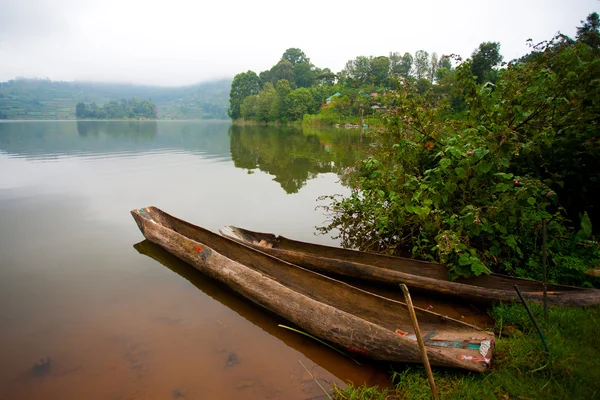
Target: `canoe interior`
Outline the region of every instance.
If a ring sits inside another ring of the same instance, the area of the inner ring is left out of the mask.
[[[231,227],[238,236],[248,243],[280,249],[316,255],[322,257],[376,266],[382,268],[445,281],[465,284],[485,288],[514,292],[514,285],[518,285],[522,293],[541,293],[543,289],[542,282],[496,274],[486,275],[467,279],[459,278],[453,281],[449,279],[446,266],[440,264],[401,257],[390,256],[315,244],[298,241],[267,233],[255,232],[236,227]],[[561,285],[547,284],[547,292],[579,292],[589,290],[576,287]]]
[[[344,283],[317,273],[296,266],[290,268],[291,264],[285,262],[204,229],[172,216],[155,207],[149,207],[147,212],[149,216],[163,226],[197,242],[208,244],[214,250],[241,264],[258,271],[281,284],[295,291],[313,299],[394,331],[398,329],[404,332],[414,333],[409,316],[403,303],[372,294]],[[471,332],[480,330],[475,327],[425,310],[417,309],[417,315],[422,332],[436,331]]]

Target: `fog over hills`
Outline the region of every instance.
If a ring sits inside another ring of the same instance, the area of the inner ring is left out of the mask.
[[[76,82],[54,81],[46,79],[34,79],[19,78],[6,82],[0,82],[0,119],[75,119],[75,106],[77,102],[95,103],[101,105],[111,100],[136,98],[151,99],[157,104],[159,119],[226,119],[231,79],[223,79],[176,87],[153,86],[118,83]]]

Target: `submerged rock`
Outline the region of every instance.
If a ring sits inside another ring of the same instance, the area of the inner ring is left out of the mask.
[[[51,366],[51,358],[47,356],[42,358],[39,361],[34,364],[32,368],[33,372],[36,376],[43,376],[47,374],[50,370]]]
[[[225,368],[228,368],[233,366],[239,363],[239,359],[236,353],[232,352],[230,352],[228,356],[226,361]]]

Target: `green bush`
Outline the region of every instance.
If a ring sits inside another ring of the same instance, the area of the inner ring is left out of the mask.
[[[597,52],[585,43],[569,41],[558,37],[534,51],[530,57],[499,71],[496,83],[478,84],[467,59],[458,66],[453,76],[424,93],[408,81],[399,82],[398,90],[389,92],[384,98],[388,111],[382,118],[386,128],[379,134],[377,147],[356,169],[351,181],[354,188],[348,197],[330,197],[330,223],[319,230],[324,233],[339,230],[344,246],[376,251],[400,254],[410,253],[414,256],[447,264],[452,277],[476,275],[496,271],[536,278],[540,276],[541,242],[543,227],[546,220],[551,279],[573,283],[589,283],[582,272],[598,265],[600,254],[596,245],[589,241],[585,247],[578,244],[589,239],[592,233],[591,222],[587,212],[594,212],[591,200],[579,201],[582,193],[600,193],[600,179],[596,179],[599,168],[583,168],[581,159],[587,160],[587,166],[597,165],[600,154],[598,140],[598,87],[600,80],[600,59]],[[457,94],[464,109],[456,112]]]

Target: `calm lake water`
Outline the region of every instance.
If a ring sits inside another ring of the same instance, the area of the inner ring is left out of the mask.
[[[357,131],[304,131],[297,129],[233,126],[227,122],[3,122],[0,129],[0,399],[293,399],[326,398],[301,363],[327,386],[333,382],[343,386],[347,382],[387,385],[387,368],[366,363],[361,366],[316,342],[276,325],[286,322],[264,311],[143,239],[128,211],[153,204],[174,215],[217,232],[226,223],[325,244],[337,244],[327,237],[314,235],[316,225],[321,225],[326,218],[315,208],[318,195],[347,193],[337,174],[363,155],[369,141]],[[48,356],[50,364],[35,369],[33,364]],[[467,307],[453,310],[455,316],[468,315]]]
[[[322,395],[299,361],[321,378],[342,384],[343,380],[386,382],[385,373],[369,366],[360,369],[331,350],[277,326],[283,321],[254,306],[143,239],[128,210],[154,204],[175,215],[215,231],[228,223],[329,244],[329,238],[314,235],[314,226],[323,223],[323,214],[315,209],[318,195],[345,192],[335,172],[358,156],[363,143],[359,133],[347,131],[313,133],[262,127],[235,128],[226,122],[0,122],[0,383],[0,399],[52,399],[307,398]],[[41,357],[50,357],[50,369],[37,374],[31,368]]]

